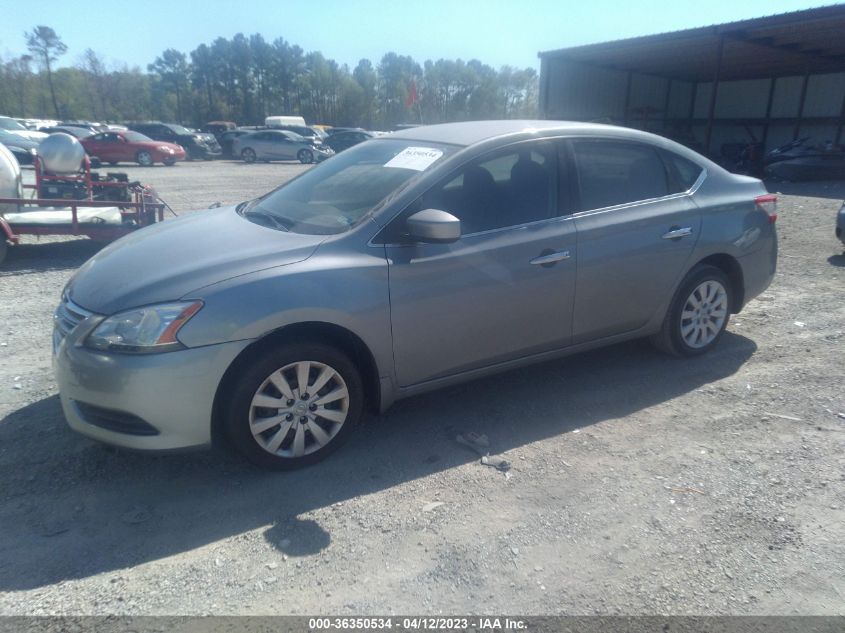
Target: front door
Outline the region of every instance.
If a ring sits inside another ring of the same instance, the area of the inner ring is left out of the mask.
[[[572,302],[575,289],[575,225],[571,218],[561,214],[556,147],[552,142],[532,142],[516,144],[483,157],[462,168],[428,191],[387,228],[387,247],[394,354],[398,383],[408,386],[569,345],[571,333]],[[403,220],[409,213],[428,208],[442,209],[461,219],[463,237],[451,244],[400,243]]]

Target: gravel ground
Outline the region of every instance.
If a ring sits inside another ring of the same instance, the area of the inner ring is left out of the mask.
[[[51,314],[64,282],[98,247],[85,239],[27,239],[0,269],[0,614],[247,614],[332,613],[707,614],[845,614],[845,367],[843,363],[845,258],[833,235],[834,215],[845,193],[845,183],[783,187],[778,225],[782,241],[779,273],[771,288],[735,318],[717,351],[701,359],[680,361],[664,357],[642,342],[623,344],[401,402],[380,418],[371,418],[344,449],[316,467],[285,475],[258,471],[226,452],[206,452],[157,456],[125,452],[92,443],[68,430],[63,420],[50,367]],[[177,212],[249,198],[303,171],[301,166],[220,162],[122,170],[154,185]],[[514,464],[508,475],[483,465],[453,438],[466,429],[489,435],[493,450]]]

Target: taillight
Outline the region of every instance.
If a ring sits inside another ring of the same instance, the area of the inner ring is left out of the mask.
[[[773,194],[760,195],[754,199],[755,205],[761,210],[767,213],[770,224],[774,224],[778,218],[777,211],[777,196]]]

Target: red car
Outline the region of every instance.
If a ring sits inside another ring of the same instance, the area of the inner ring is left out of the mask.
[[[123,132],[105,132],[93,135],[80,140],[88,155],[97,158],[103,162],[114,164],[121,162],[136,162],[143,166],[149,166],[157,162],[161,162],[168,166],[172,166],[176,162],[185,159],[186,155],[184,148],[177,144],[155,141],[142,134],[132,131]]]

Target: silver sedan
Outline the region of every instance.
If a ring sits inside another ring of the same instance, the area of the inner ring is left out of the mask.
[[[311,139],[307,139],[293,132],[282,130],[263,130],[235,138],[232,151],[235,156],[239,156],[246,162],[284,160],[297,160],[304,164],[319,162],[333,155],[334,151],[330,148],[324,147]]]
[[[256,200],[182,217],[135,232],[98,253],[77,272],[65,289],[55,318],[54,359],[63,408],[71,427],[97,440],[137,449],[173,449],[228,441],[254,462],[272,468],[302,467],[327,455],[355,430],[366,410],[385,411],[395,400],[522,365],[639,337],[650,337],[660,349],[685,358],[706,353],[718,344],[731,316],[768,287],[777,268],[776,200],[757,179],[732,174],[683,146],[644,132],[607,126],[547,121],[487,121],[419,127],[361,143]]]

